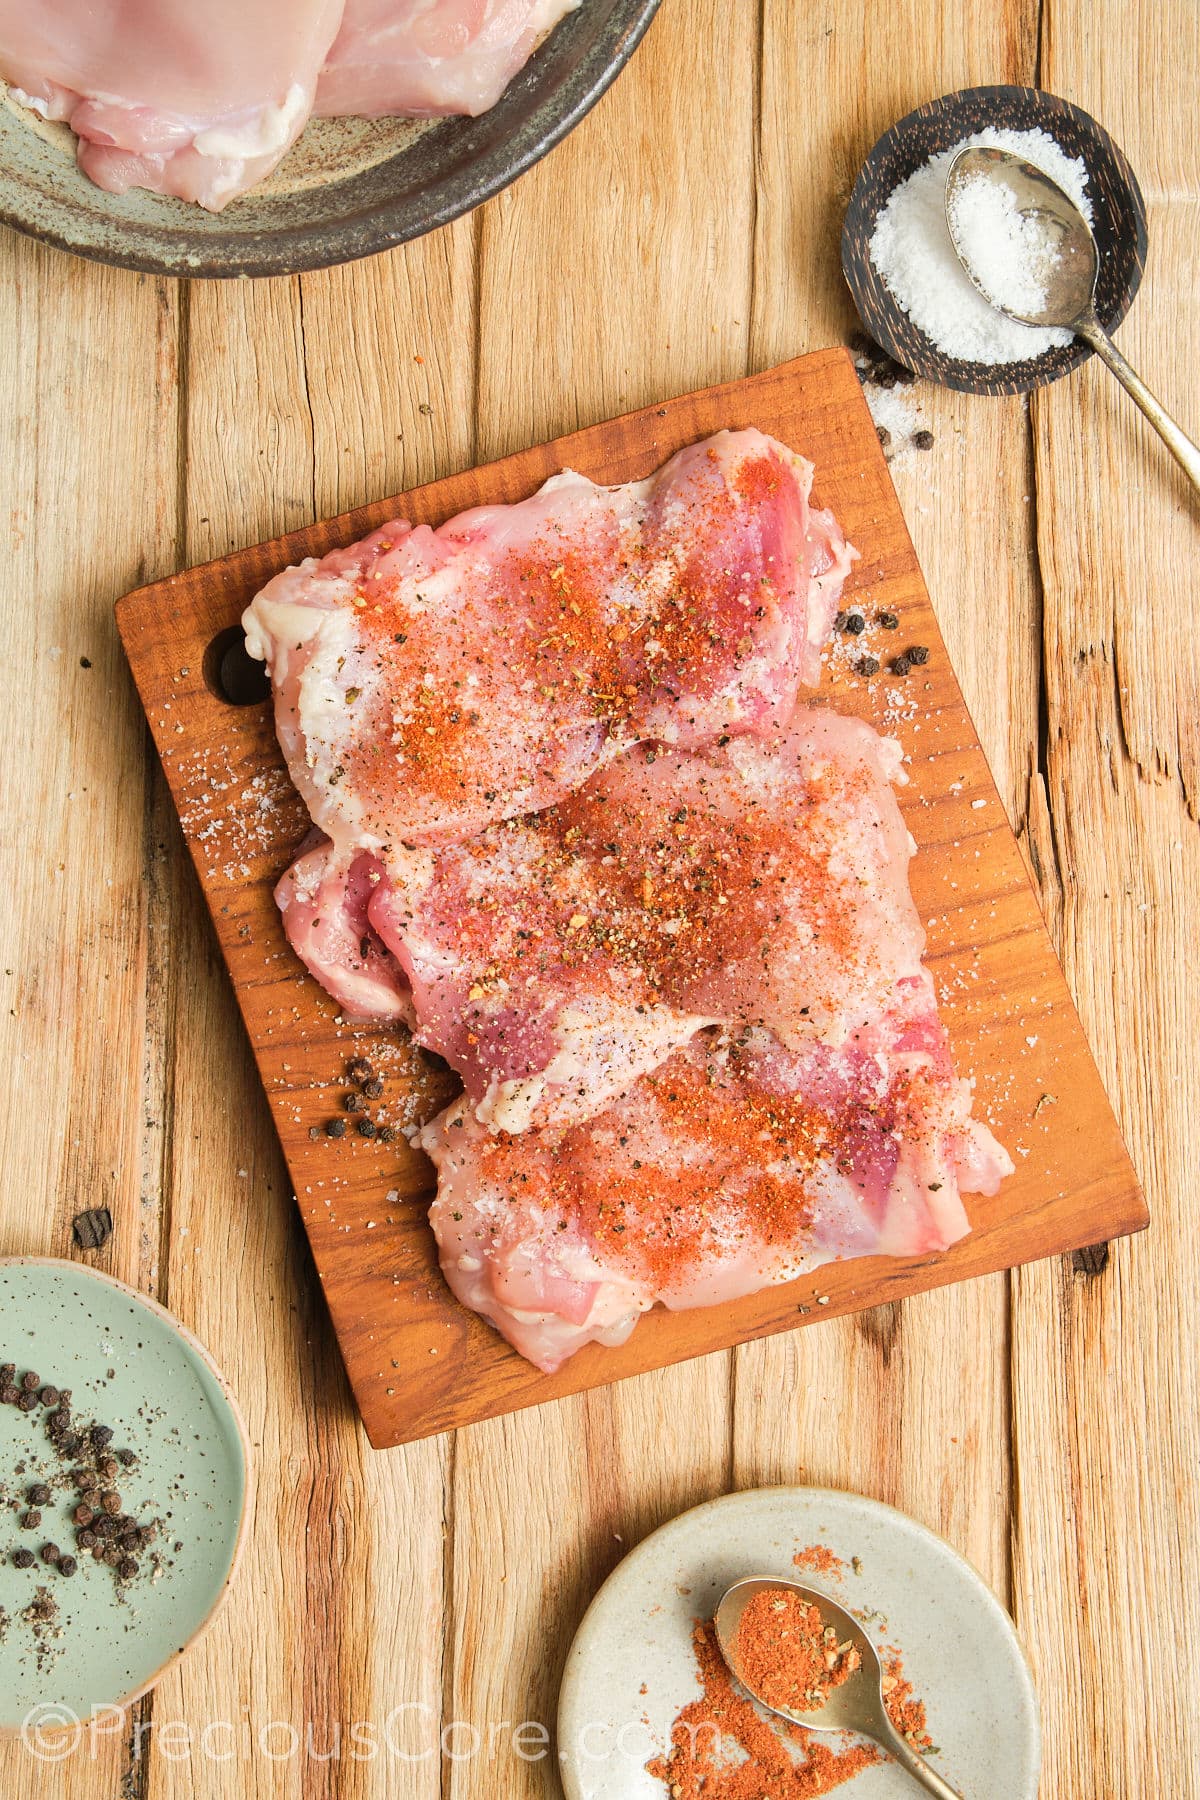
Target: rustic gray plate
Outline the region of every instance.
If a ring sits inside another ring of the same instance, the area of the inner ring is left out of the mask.
[[[385,250],[451,221],[505,187],[563,138],[601,96],[634,51],[657,9],[660,0],[587,0],[557,26],[493,108],[479,119],[455,118],[431,122],[343,120],[313,121],[270,180],[217,215],[180,201],[135,190],[121,197],[105,194],[78,171],[72,136],[65,126],[47,125],[10,99],[0,83],[0,220],[39,239],[93,259],[160,274],[196,277],[266,276],[329,266]]]
[[[558,1713],[558,1756],[567,1800],[667,1800],[665,1786],[645,1770],[647,1760],[662,1753],[679,1710],[700,1694],[691,1635],[694,1619],[711,1617],[721,1595],[735,1580],[754,1575],[796,1580],[827,1592],[845,1608],[870,1611],[866,1623],[877,1644],[897,1646],[915,1693],[926,1702],[939,1773],[972,1800],[1036,1800],[1040,1759],[1038,1708],[1032,1682],[1012,1622],[972,1567],[937,1536],[890,1507],[848,1492],[781,1487],[735,1493],[698,1506],[659,1528],[624,1559],[600,1589],[579,1628],[564,1670]],[[918,1790],[905,1773],[890,1761],[864,1770],[844,1787],[853,1800],[913,1800]],[[845,1565],[842,1574],[817,1574],[795,1564],[794,1557],[813,1546],[824,1546]]]

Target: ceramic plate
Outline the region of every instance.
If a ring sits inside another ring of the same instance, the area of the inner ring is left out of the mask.
[[[133,1450],[137,1463],[119,1470],[116,1485],[130,1515],[163,1522],[149,1551],[139,1553],[139,1574],[126,1584],[76,1545],[71,1510],[78,1498],[67,1474],[73,1460],[57,1458],[46,1434],[44,1406],[27,1415],[11,1404],[0,1405],[0,1731],[20,1730],[34,1712],[38,1729],[89,1717],[90,1709],[123,1702],[148,1688],[210,1622],[232,1579],[241,1545],[250,1487],[249,1450],[241,1417],[221,1377],[199,1344],[159,1306],[124,1285],[72,1262],[0,1258],[0,1360],[37,1373],[44,1383],[71,1389],[74,1423],[100,1422],[113,1428],[112,1451]],[[39,1561],[28,1571],[13,1566],[12,1552],[22,1546],[37,1553],[48,1540],[77,1555],[79,1567],[70,1578]],[[21,1529],[28,1485],[42,1479],[53,1488],[38,1530]],[[52,1617],[39,1621],[28,1613],[40,1589],[55,1603]]]
[[[926,1704],[930,1731],[940,1748],[934,1766],[971,1800],[1036,1800],[1040,1754],[1037,1702],[1029,1672],[1011,1621],[973,1568],[942,1540],[897,1511],[859,1496],[822,1489],[772,1488],[730,1495],[687,1512],[653,1533],[619,1565],[594,1598],[571,1647],[561,1689],[558,1720],[559,1754],[567,1800],[665,1800],[665,1788],[643,1765],[667,1746],[673,1719],[699,1693],[691,1636],[694,1620],[711,1616],[724,1589],[743,1576],[764,1575],[796,1580],[826,1591],[848,1609],[873,1611],[869,1628],[878,1645],[896,1645],[915,1692]],[[838,1790],[859,1800],[913,1800],[915,1784],[892,1763],[869,1767]],[[795,1556],[813,1546],[829,1548],[845,1567],[840,1576],[796,1566]]]
[[[211,277],[278,274],[328,266],[392,247],[452,220],[502,189],[560,141],[596,102],[633,53],[660,0],[588,0],[555,28],[491,110],[477,119],[451,118],[422,124],[404,120],[329,120],[312,122],[269,180],[215,216],[193,205],[136,189],[121,197],[104,193],[76,169],[73,136],[65,126],[44,123],[7,96],[0,82],[0,220],[54,245],[102,261],[168,275]]]

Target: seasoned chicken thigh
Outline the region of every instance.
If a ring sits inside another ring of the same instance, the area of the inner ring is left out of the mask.
[[[831,516],[809,508],[812,466],[786,447],[750,429],[723,433],[683,450],[649,480],[606,489],[568,470],[516,505],[475,508],[434,529],[397,520],[354,546],[285,570],[260,591],[244,615],[248,649],[271,669],[278,737],[313,819],[342,854],[369,849],[386,863],[407,844],[455,842],[494,821],[553,804],[620,753],[645,738],[694,749],[732,733],[762,733],[788,717],[800,683],[815,684],[851,553]]]
[[[888,1011],[836,1050],[818,1041],[791,1052],[761,1028],[697,1037],[600,1114],[566,1128],[493,1135],[459,1101],[427,1126],[419,1138],[439,1168],[438,1194],[431,1211],[443,1272],[457,1298],[491,1322],[529,1361],[549,1373],[586,1343],[619,1344],[656,1300],[673,1309],[719,1304],[793,1278],[837,1257],[921,1254],[946,1248],[969,1229],[961,1192],[993,1193],[1013,1164],[985,1126],[971,1117],[971,1088],[956,1076],[925,972],[899,984]]]

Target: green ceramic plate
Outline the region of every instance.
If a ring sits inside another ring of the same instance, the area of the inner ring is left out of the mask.
[[[120,1468],[116,1483],[128,1514],[161,1522],[150,1549],[138,1553],[138,1574],[127,1582],[76,1546],[71,1510],[79,1501],[67,1471],[82,1457],[59,1458],[47,1434],[45,1406],[27,1414],[11,1403],[0,1406],[0,1732],[20,1730],[31,1717],[42,1730],[58,1716],[65,1725],[146,1691],[212,1620],[232,1580],[241,1548],[251,1484],[249,1448],[241,1416],[222,1378],[196,1340],[155,1303],[119,1282],[69,1261],[0,1258],[0,1362],[37,1372],[43,1383],[71,1389],[74,1426],[101,1423],[113,1429],[111,1451],[132,1450],[137,1462]],[[48,1540],[77,1555],[79,1569],[69,1578],[38,1560],[29,1570],[13,1566],[12,1552],[23,1547],[37,1553]],[[53,1490],[38,1530],[21,1529],[27,1486],[42,1480]],[[53,1602],[50,1618],[37,1617],[39,1593]]]

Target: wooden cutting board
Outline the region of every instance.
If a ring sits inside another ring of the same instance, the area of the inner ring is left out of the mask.
[[[371,1443],[386,1447],[761,1336],[1143,1228],[1148,1213],[940,635],[851,358],[841,349],[817,353],[745,380],[678,398],[285,536],[131,593],[117,605],[118,623],[254,1049],[349,1373]],[[842,603],[900,615],[900,628],[839,641],[823,677],[822,695],[900,738],[910,758],[901,804],[918,848],[911,885],[929,934],[928,957],[961,1070],[977,1078],[976,1106],[1011,1152],[1017,1169],[994,1199],[968,1198],[972,1233],[942,1256],[848,1261],[724,1308],[647,1315],[620,1349],[585,1348],[555,1376],[541,1375],[450,1296],[441,1279],[424,1209],[432,1190],[432,1167],[400,1137],[387,1144],[319,1129],[342,1111],[348,1059],[366,1054],[387,1078],[375,1115],[401,1127],[425,1119],[452,1095],[453,1080],[396,1034],[350,1025],[289,951],[271,893],[307,828],[307,815],[286,774],[266,701],[235,705],[222,695],[222,655],[238,642],[237,619],[254,592],[282,566],[350,542],[396,516],[436,524],[469,505],[517,501],[567,464],[606,484],[645,477],[680,447],[715,430],[753,425],[780,438],[816,462],[815,500],[832,507],[862,554]],[[928,661],[902,678],[886,671],[864,680],[853,665],[866,652],[890,659],[911,644],[928,646]]]

